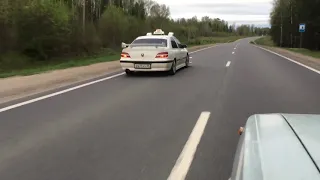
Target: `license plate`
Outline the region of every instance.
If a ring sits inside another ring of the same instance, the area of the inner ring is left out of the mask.
[[[133,66],[137,69],[151,69],[151,64],[136,64]]]

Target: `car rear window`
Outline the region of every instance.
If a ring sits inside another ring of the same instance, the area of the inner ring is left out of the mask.
[[[155,39],[151,38],[148,38],[144,39],[137,39],[133,41],[131,45],[144,46],[156,46],[154,45],[163,46],[167,46],[167,39],[159,39],[153,38]]]

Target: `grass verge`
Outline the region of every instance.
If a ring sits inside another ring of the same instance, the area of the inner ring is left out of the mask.
[[[288,50],[292,52],[298,53],[304,55],[316,58],[320,58],[320,51],[314,51],[306,49],[300,48],[280,48],[282,49]],[[254,41],[257,45],[269,46],[270,47],[275,47],[275,45],[270,36],[264,36],[266,37],[262,37]],[[277,47],[279,48],[281,47]]]
[[[111,51],[106,53],[94,56],[78,58],[62,59],[54,59],[47,61],[35,61],[26,57],[19,55],[14,53],[0,57],[0,78],[4,78],[14,76],[23,76],[37,74],[50,71],[69,68],[74,67],[85,66],[97,63],[118,60],[120,52]],[[201,48],[205,45],[210,45],[218,43],[223,43],[232,42],[245,37],[239,36],[227,36],[225,37],[203,37],[192,40],[188,43],[190,45],[187,47],[193,49],[197,47]]]
[[[266,36],[262,37],[254,41],[254,42],[258,45],[272,46],[271,47],[275,46],[275,45],[270,36]]]
[[[22,76],[31,75],[46,72],[60,69],[64,69],[74,67],[85,66],[97,63],[104,62],[113,61],[119,59],[119,54],[113,54],[111,55],[104,55],[88,57],[79,58],[63,59],[46,61],[36,62],[24,63],[26,64],[22,67],[17,66],[13,68],[10,68],[10,66],[0,70],[0,78],[4,78],[8,77],[21,75]]]
[[[308,56],[314,57],[315,58],[319,58],[320,60],[320,51],[312,51],[307,49],[293,48],[285,48],[285,49],[293,52],[302,54]]]
[[[198,37],[200,38],[190,40],[188,44],[189,44],[189,47],[193,47],[195,46],[211,44],[222,43],[228,43],[233,42],[240,39],[245,38],[244,36],[224,36],[220,37]]]

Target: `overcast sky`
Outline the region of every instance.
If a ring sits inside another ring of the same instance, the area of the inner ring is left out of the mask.
[[[219,18],[228,21],[230,24],[235,23],[238,25],[241,24],[254,24],[258,26],[269,26],[269,16],[272,6],[272,0],[154,0],[161,4],[165,4],[169,6],[171,13],[171,17],[175,19],[184,17],[186,18],[190,18],[196,15],[199,19],[204,16],[208,16],[212,18]]]

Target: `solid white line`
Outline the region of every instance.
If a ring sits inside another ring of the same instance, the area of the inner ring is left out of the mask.
[[[269,52],[283,58],[288,60],[296,64],[306,68],[316,73],[320,74],[320,71],[317,70],[313,68],[303,64],[287,57],[272,51],[259,46],[254,45],[254,46]]]
[[[9,106],[5,107],[0,109],[0,113],[6,111],[19,107],[29,104],[39,101],[55,96],[69,92],[74,90],[88,86],[94,84],[111,79],[112,79],[119,76],[126,74],[124,72],[122,73],[117,74],[107,77],[97,80],[93,81],[83,84],[70,88],[60,91],[50,94],[33,99],[19,103]],[[191,54],[197,52],[198,52],[211,48],[215,47],[215,45],[203,49],[199,49],[199,50],[188,53]]]
[[[195,152],[203,134],[208,121],[210,116],[210,112],[202,112],[193,130],[190,135],[188,140],[185,145],[180,155],[167,180],[184,180],[186,176],[194,157]]]
[[[217,46],[215,45],[202,49],[201,49],[188,53],[191,54],[202,51],[215,47]]]
[[[226,67],[229,67],[231,63],[231,61],[228,61],[226,65]]]
[[[116,74],[111,76],[94,81],[77,86],[70,88],[57,92],[47,95],[43,96],[30,100],[13,105],[5,107],[0,109],[0,113],[6,111],[19,107],[25,105],[29,104],[42,100],[55,96],[72,91],[80,88],[88,86],[94,84],[111,79],[125,74],[124,72],[122,73]]]

